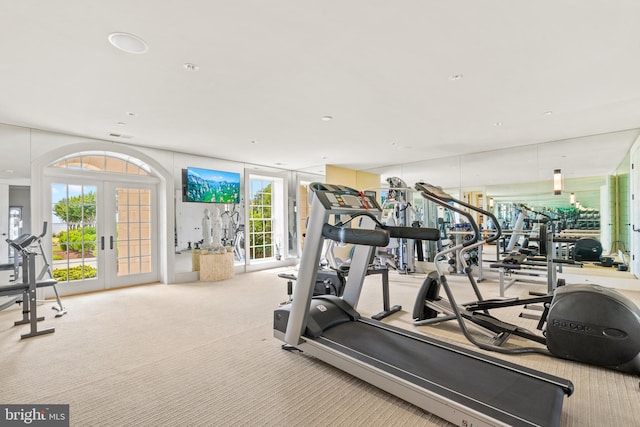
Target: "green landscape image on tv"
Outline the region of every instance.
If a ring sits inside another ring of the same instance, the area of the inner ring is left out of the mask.
[[[186,177],[186,201],[191,202],[214,203],[237,204],[240,202],[240,174],[215,170],[188,167]]]

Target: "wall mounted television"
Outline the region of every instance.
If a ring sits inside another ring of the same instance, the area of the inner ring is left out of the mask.
[[[183,202],[213,203],[236,204],[240,204],[240,173],[228,172],[216,170],[189,167],[182,170],[183,188]]]

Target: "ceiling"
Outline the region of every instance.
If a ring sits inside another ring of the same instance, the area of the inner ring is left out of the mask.
[[[217,0],[116,0],[97,2],[82,0],[0,0],[0,123],[294,170],[316,170],[326,163],[361,170],[418,161],[507,148],[640,128],[640,4],[637,0],[601,1],[410,1],[350,0],[346,1],[254,0],[221,1]],[[614,170],[633,142],[630,136],[602,156],[585,161],[584,153],[565,154],[563,169],[585,177],[596,162],[608,171]],[[109,33],[126,32],[140,37],[150,46],[146,54],[131,54],[116,49],[108,41]]]

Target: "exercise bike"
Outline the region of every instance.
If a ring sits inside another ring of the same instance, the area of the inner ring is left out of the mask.
[[[436,262],[436,272],[429,273],[418,293],[413,312],[413,317],[417,325],[436,323],[456,319],[466,339],[481,349],[509,354],[538,353],[609,368],[640,375],[640,310],[632,301],[615,290],[591,284],[581,284],[558,286],[547,294],[530,298],[499,300],[484,300],[476,284],[469,266],[464,269],[479,301],[459,306],[445,277]],[[416,188],[423,197],[466,218],[473,230],[472,238],[437,254],[436,260],[451,251],[466,252],[485,243],[496,241],[501,235],[499,223],[493,214],[452,197],[437,187],[423,183],[417,183]],[[543,303],[544,309],[538,324],[541,335],[502,321],[490,314],[489,310],[512,306],[522,306],[533,303]],[[477,224],[468,210],[474,211],[491,219],[496,226],[492,235],[482,242]],[[501,346],[513,334],[544,345],[547,349],[540,347],[528,347],[506,348]],[[482,342],[470,333],[467,322],[489,332],[493,339],[492,343]],[[447,297],[439,295],[443,288]]]

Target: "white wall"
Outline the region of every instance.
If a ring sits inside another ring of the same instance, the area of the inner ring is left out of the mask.
[[[175,223],[174,208],[176,192],[181,191],[182,181],[181,170],[190,166],[241,173],[241,182],[244,183],[244,170],[249,167],[253,170],[260,170],[269,173],[284,173],[282,169],[272,168],[188,154],[135,146],[109,141],[104,141],[76,136],[0,124],[0,145],[7,148],[5,155],[0,157],[0,182],[12,185],[26,185],[32,187],[31,204],[32,216],[31,229],[39,229],[45,213],[37,191],[41,191],[42,182],[33,182],[32,171],[44,167],[39,161],[70,149],[71,145],[96,147],[95,149],[132,153],[142,153],[171,175],[167,183],[165,194],[159,194],[159,198],[164,198],[166,203],[166,220],[159,225],[162,234],[161,253],[162,262],[167,266],[163,274],[162,281],[172,283],[175,279],[175,254],[174,231],[177,223],[179,241],[185,243],[191,239],[200,240],[201,236],[195,239],[202,216],[203,207],[196,204],[183,204],[181,212],[185,217],[183,222],[181,217]],[[238,209],[244,215],[244,199]],[[36,170],[35,175],[41,175],[41,171]],[[181,237],[180,230],[185,236]]]

